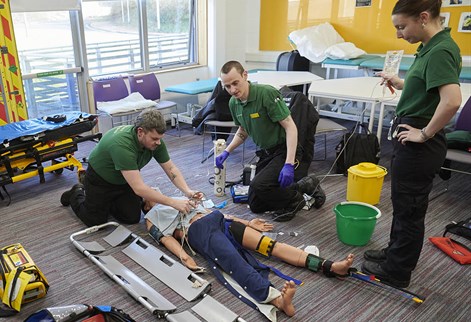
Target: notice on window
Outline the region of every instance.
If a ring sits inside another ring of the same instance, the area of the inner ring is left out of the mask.
[[[371,2],[373,1],[370,0],[356,0],[356,7],[367,7],[371,6]]]

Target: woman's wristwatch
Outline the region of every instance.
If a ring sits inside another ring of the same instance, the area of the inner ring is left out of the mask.
[[[426,131],[426,127],[422,128],[420,132],[422,137],[424,140],[424,142],[434,137],[435,134],[434,134],[430,136],[427,135],[425,131]]]

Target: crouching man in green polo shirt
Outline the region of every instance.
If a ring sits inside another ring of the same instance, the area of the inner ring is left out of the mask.
[[[142,199],[151,200],[159,204],[170,206],[185,214],[189,213],[196,205],[195,199],[201,199],[202,195],[190,189],[180,171],[170,158],[165,144],[162,139],[166,129],[165,121],[162,115],[157,109],[149,108],[140,113],[136,120],[134,125],[125,125],[113,128],[106,133],[89,155],[89,165],[86,172],[84,185],[78,183],[61,195],[61,202],[63,206],[70,206],[78,217],[88,226],[98,225],[107,222],[110,215],[120,222],[126,224],[132,224],[140,222]],[[172,182],[188,199],[177,199],[166,196],[144,183],[139,171],[153,158],[157,161]]]
[[[305,206],[304,192],[316,198],[315,207],[319,209],[325,201],[325,196],[315,176],[306,176],[308,167],[304,166],[300,167],[296,155],[301,150],[298,144],[298,133],[297,128],[279,91],[270,85],[252,84],[247,80],[248,75],[241,64],[236,61],[228,61],[221,69],[220,75],[222,83],[227,92],[232,96],[229,103],[230,110],[234,121],[239,127],[234,138],[224,151],[216,159],[216,166],[222,169],[224,162],[232,151],[239,146],[250,136],[259,148],[256,154],[259,158],[256,169],[256,174],[250,185],[249,192],[249,205],[252,212],[257,213],[268,211],[273,211],[273,220],[278,221],[287,221],[292,219],[298,211]]]

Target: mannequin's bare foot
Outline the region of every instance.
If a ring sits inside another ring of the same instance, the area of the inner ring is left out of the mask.
[[[349,268],[351,267],[353,263],[354,256],[353,254],[349,254],[346,259],[341,261],[335,262],[332,264],[331,271],[336,274],[341,275],[347,275],[348,273]]]
[[[295,309],[292,303],[293,298],[296,291],[295,284],[293,281],[289,281],[284,284],[284,286],[281,291],[281,296],[272,301],[272,304],[282,311],[288,316],[290,317],[294,316],[295,312]]]

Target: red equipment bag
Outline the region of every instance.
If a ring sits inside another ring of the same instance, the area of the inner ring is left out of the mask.
[[[449,256],[462,265],[471,264],[471,251],[469,248],[457,241],[447,237],[429,237],[430,242],[431,242]]]

